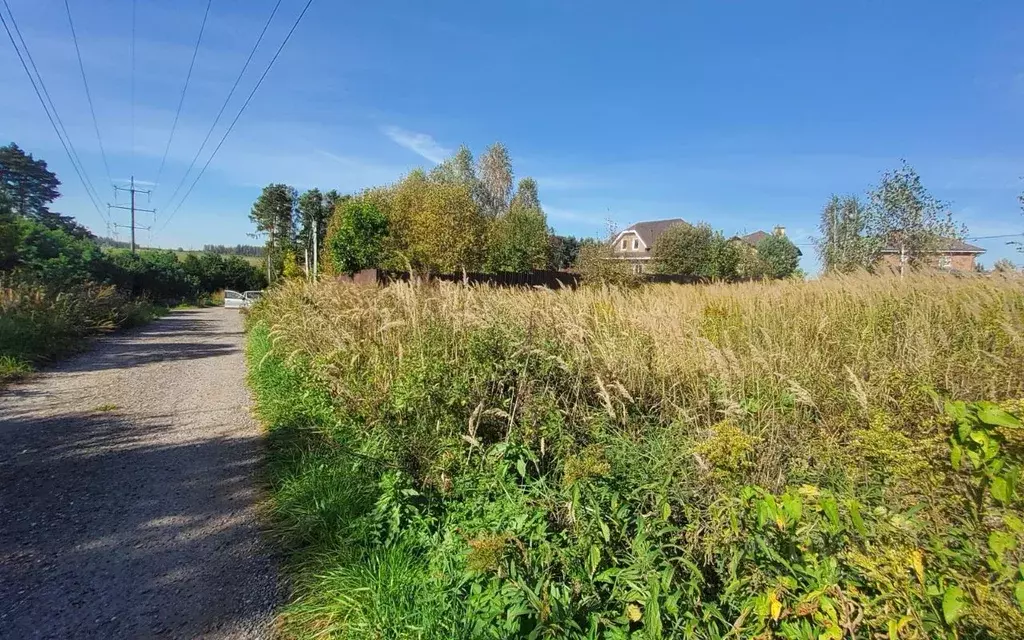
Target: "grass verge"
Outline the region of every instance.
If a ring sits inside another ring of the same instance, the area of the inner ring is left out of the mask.
[[[87,337],[116,329],[144,324],[167,312],[166,308],[141,300],[128,299],[109,286],[84,285],[73,291],[57,291],[44,287],[17,284],[0,287],[0,384],[25,377],[41,365],[78,350]]]

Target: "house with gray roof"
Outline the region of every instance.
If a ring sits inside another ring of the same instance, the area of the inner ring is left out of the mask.
[[[641,273],[649,271],[653,247],[658,238],[668,229],[680,224],[689,224],[685,220],[678,218],[639,222],[623,230],[614,237],[611,245],[615,258],[629,261],[633,266],[634,272]],[[763,239],[771,235],[764,231],[756,231],[746,235],[734,237],[730,239],[754,247]],[[778,235],[785,235],[785,227],[775,227],[774,233]]]
[[[612,240],[612,248],[615,258],[629,261],[633,266],[634,272],[643,273],[649,270],[649,264],[652,258],[652,249],[658,238],[668,229],[681,224],[689,224],[681,218],[673,218],[661,220],[638,222],[618,233]]]

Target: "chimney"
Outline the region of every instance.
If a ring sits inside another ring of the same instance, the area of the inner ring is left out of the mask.
[[[776,225],[773,230],[774,235],[780,237],[786,237],[786,230],[784,226]]]

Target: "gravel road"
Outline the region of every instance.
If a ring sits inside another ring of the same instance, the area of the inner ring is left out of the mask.
[[[232,309],[212,308],[175,312],[143,328],[101,338],[87,352],[59,364],[37,378],[0,391],[0,638],[261,638],[270,635],[277,590],[274,564],[260,536],[257,514],[257,476],[262,444],[259,429],[249,416],[249,398],[244,383],[243,338],[240,314]]]

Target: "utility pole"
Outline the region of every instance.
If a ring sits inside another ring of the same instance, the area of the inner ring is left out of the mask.
[[[320,221],[318,218],[314,220],[313,239],[313,280],[315,283],[318,279],[318,241]]]
[[[116,209],[129,210],[131,213],[131,221],[130,225],[122,225],[114,224],[113,227],[130,228],[131,232],[131,253],[136,254],[136,239],[135,235],[136,229],[149,229],[152,227],[140,227],[136,226],[136,212],[140,212],[155,213],[155,209],[144,209],[136,208],[136,193],[150,194],[151,190],[139,190],[134,187],[134,178],[132,175],[129,188],[114,186],[115,192],[120,191],[126,191],[130,193],[130,206],[114,205],[108,204],[108,209]]]

